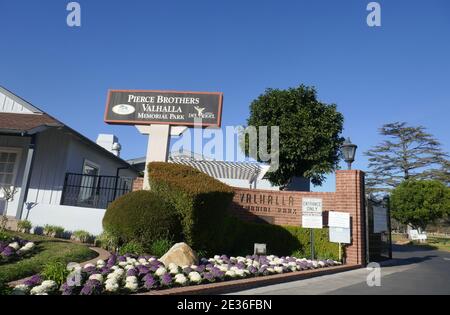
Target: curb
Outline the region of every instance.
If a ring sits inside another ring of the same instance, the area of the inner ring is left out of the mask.
[[[284,274],[283,274],[237,280],[193,286],[182,287],[136,294],[135,295],[143,296],[156,295],[166,295],[170,296],[175,295],[214,295],[234,292],[264,286],[306,279],[320,276],[333,274],[362,268],[362,265],[345,265],[343,266],[331,267],[320,269],[309,270]]]

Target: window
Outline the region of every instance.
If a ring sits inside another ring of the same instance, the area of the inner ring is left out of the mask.
[[[92,203],[96,197],[96,193],[98,181],[99,169],[98,165],[88,160],[85,160],[83,166],[81,182],[81,187],[79,195],[79,199],[81,202]]]
[[[15,186],[15,184],[18,168],[20,153],[20,149],[10,148],[0,148],[0,187],[4,187]]]

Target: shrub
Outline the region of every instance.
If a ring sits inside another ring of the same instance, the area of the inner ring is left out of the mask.
[[[280,226],[263,223],[258,223],[244,222],[236,218],[229,217],[222,228],[224,240],[220,242],[225,245],[223,249],[227,253],[234,255],[247,255],[253,252],[255,243],[266,243],[268,254],[284,256],[293,254],[294,252],[301,257],[311,257],[310,234],[310,230],[304,228],[292,226]],[[329,238],[328,229],[314,229],[315,259],[333,259],[337,260],[339,255],[339,249],[338,244],[329,242]]]
[[[77,230],[72,233],[71,238],[73,240],[84,243],[90,243],[94,238],[89,232],[81,230]]]
[[[151,245],[150,249],[150,253],[155,256],[157,257],[161,257],[170,250],[170,249],[173,245],[173,243],[171,240],[162,238],[162,239],[155,240]]]
[[[138,242],[146,249],[150,247],[153,241],[158,239],[172,236],[176,237],[180,234],[179,221],[172,206],[154,192],[148,191],[136,191],[121,197],[116,200],[108,207],[103,220],[103,229],[118,239],[119,246],[134,241]]]
[[[43,231],[45,235],[52,237],[63,237],[65,231],[63,227],[51,225],[45,225]]]
[[[17,226],[18,231],[24,233],[29,233],[32,227],[32,223],[30,221],[26,220],[20,220],[22,221],[18,221]]]
[[[66,281],[68,276],[69,276],[70,272],[66,265],[66,264],[63,263],[59,261],[55,260],[48,263],[44,266],[41,272],[41,275],[47,280],[52,280],[54,281],[60,286]]]
[[[1,278],[0,281],[0,296],[5,295],[10,295],[11,291],[12,293],[12,288],[10,288]]]
[[[145,250],[141,243],[139,243],[135,241],[132,241],[120,247],[119,252],[120,255],[131,254],[137,255],[141,255],[145,254]]]
[[[232,188],[209,176],[191,167],[177,164],[155,162],[148,165],[149,178],[151,189],[165,200],[168,200],[174,207],[181,221],[181,225],[184,239],[190,246],[198,250],[207,250],[213,252],[222,248],[222,244],[217,241],[222,233],[220,228],[227,215],[227,211],[233,197],[234,192]]]
[[[94,241],[95,246],[99,247],[111,252],[116,251],[119,245],[119,238],[106,231],[103,231],[100,235],[96,237],[95,242]]]

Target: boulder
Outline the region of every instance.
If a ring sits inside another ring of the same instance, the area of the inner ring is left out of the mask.
[[[189,266],[198,264],[198,257],[194,250],[190,246],[185,243],[177,243],[159,260],[167,267],[172,263],[177,265],[180,267]]]

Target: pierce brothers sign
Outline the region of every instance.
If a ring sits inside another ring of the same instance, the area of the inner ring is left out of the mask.
[[[183,92],[161,91],[123,90],[109,90],[105,116],[105,122],[109,124],[138,125],[164,124],[169,125],[212,127],[220,127],[223,102],[223,93],[209,92]]]

